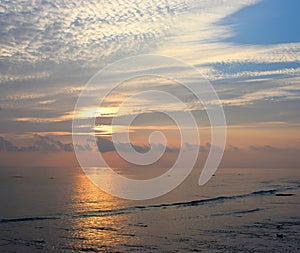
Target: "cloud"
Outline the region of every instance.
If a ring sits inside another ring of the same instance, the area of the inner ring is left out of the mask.
[[[279,75],[283,76],[284,75],[300,73],[300,62],[298,61],[269,62],[264,62],[242,61],[229,61],[225,62],[217,62],[210,65],[214,70],[216,75],[223,78],[255,78],[262,77]]]
[[[129,147],[131,146],[138,152],[142,153],[146,153],[150,150],[150,146],[148,145],[138,145],[130,143],[114,143],[110,140],[102,137],[97,138],[97,144],[98,148],[101,153],[111,152],[115,152],[117,150],[116,149],[123,152],[130,152],[133,150]],[[222,152],[222,149],[217,146],[213,146],[212,144],[208,143],[204,145],[200,145],[191,144],[186,142],[182,147],[182,149],[187,151],[189,150],[198,149],[200,153],[201,152],[209,152],[210,150],[213,152]],[[152,148],[156,151],[160,151],[160,152],[164,151],[166,153],[176,153],[180,152],[180,147],[172,147],[166,146],[162,144],[152,144]],[[238,147],[232,146],[228,146],[228,151],[236,151],[236,152],[240,150]]]
[[[35,134],[32,140],[29,140],[34,144],[26,146],[17,145],[10,141],[0,136],[0,151],[13,152],[74,152],[74,147],[72,143],[64,143],[58,140],[45,136]],[[150,149],[150,145],[140,145],[129,143],[122,142],[114,143],[110,140],[108,138],[98,137],[96,142],[98,151],[102,153],[116,152],[118,150],[122,152],[130,152],[132,151],[131,147],[138,152],[143,153],[147,153]],[[299,149],[296,147],[281,147],[270,145],[252,145],[245,149],[234,145],[228,144],[225,149],[225,153],[240,152],[244,152],[248,151],[273,153],[282,152],[284,153],[289,152],[299,152]],[[187,151],[193,149],[198,149],[202,153],[206,153],[210,151],[215,152],[223,152],[218,146],[213,146],[209,143],[200,146],[198,145],[188,143],[184,143],[182,148]],[[160,152],[164,150],[165,153],[178,153],[181,149],[178,147],[172,147],[166,146],[162,144],[152,144],[152,148],[156,151]],[[80,145],[76,145],[75,149],[79,152],[86,151],[91,151],[94,149],[90,144],[88,139],[87,143]]]
[[[300,150],[297,148],[285,148],[277,147],[269,145],[257,146],[251,145],[249,148],[250,151],[263,152],[299,152]]]
[[[162,37],[169,45],[169,40],[185,38],[187,43],[191,40],[182,35],[182,31],[193,36],[192,41],[196,41],[200,38],[209,40],[216,35],[216,25],[211,26],[214,21],[221,19],[247,5],[256,2],[256,0],[247,0],[240,2],[229,0],[222,1],[218,0],[205,1],[187,0],[151,0],[127,1],[123,0],[103,1],[95,0],[87,1],[65,0],[31,0],[24,2],[14,0],[1,2],[0,11],[3,18],[0,21],[0,28],[1,36],[0,40],[1,56],[0,61],[2,82],[22,80],[31,80],[35,79],[44,81],[60,74],[68,77],[77,75],[79,69],[95,67],[99,68],[121,57],[155,50],[161,43]],[[190,27],[197,29],[196,31],[191,31]],[[69,70],[73,75],[68,74]]]
[[[70,152],[74,151],[74,147],[73,144],[69,143],[63,143],[59,140],[55,140],[47,136],[43,136],[36,134],[33,136],[33,140],[29,140],[33,142],[33,145],[27,146],[19,146],[4,138],[0,136],[0,151],[13,152],[38,152],[36,151],[43,152]],[[88,143],[84,145],[76,145],[75,149],[79,151],[90,151],[91,149],[90,145]]]
[[[11,142],[7,140],[0,136],[0,153],[1,151],[12,152],[31,152],[38,151],[38,148],[35,146],[20,146],[20,147],[15,145]]]
[[[112,55],[126,53],[146,48],[159,37],[166,33],[171,25],[170,18],[186,9],[186,2],[177,0],[160,0],[126,1],[122,0],[104,1],[93,0],[87,1],[65,0],[34,0],[23,2],[13,0],[1,2],[0,8],[2,17],[0,22],[1,32],[1,42],[2,55],[7,62],[14,63],[30,62],[34,63],[47,61],[56,63],[69,62],[85,63],[97,61],[97,59],[104,59]]]
[[[271,87],[267,89],[262,89],[242,95],[243,96],[232,98],[226,99],[222,99],[222,103],[225,105],[233,105],[238,106],[250,104],[262,100],[278,100],[276,101],[285,100],[295,100],[299,98],[299,86],[295,85],[284,85],[286,86],[272,87]]]
[[[105,138],[99,137],[98,139],[97,137],[97,142],[98,150],[102,153],[110,152],[114,152],[117,150],[116,149],[123,152],[131,152],[132,148],[136,151],[140,153],[145,153],[149,151],[151,146],[147,145],[138,145],[130,143],[114,143],[110,140]],[[155,150],[160,151],[166,150],[164,151],[170,153],[174,152],[178,152],[180,150],[177,148],[167,147],[161,144],[153,144],[152,146]]]
[[[113,142],[107,139],[103,138],[101,138],[101,137],[97,139],[97,144],[98,148],[101,153],[110,152],[112,152],[116,150],[114,146]]]
[[[226,151],[229,152],[238,152],[242,150],[241,148],[236,146],[232,145],[229,144],[226,148]]]
[[[292,101],[299,98],[299,62],[300,42],[270,45],[258,44],[252,45],[229,43],[223,39],[234,36],[235,31],[231,25],[221,25],[217,22],[245,7],[256,3],[256,0],[213,0],[209,1],[187,0],[147,0],[129,1],[121,0],[105,1],[93,0],[89,1],[61,0],[32,0],[24,1],[12,0],[0,2],[0,30],[1,34],[0,43],[0,79],[1,85],[0,104],[2,108],[0,129],[2,133],[13,132],[66,132],[71,133],[71,114],[82,85],[101,67],[118,58],[144,52],[162,53],[171,56],[176,56],[193,64],[212,81],[228,111],[229,118],[240,105],[243,111],[238,117],[234,116],[234,125],[265,120],[291,122],[298,116],[296,105],[291,110],[289,105],[280,102],[288,100]],[[159,97],[152,96],[142,102],[151,110],[162,103]],[[57,144],[45,139],[39,141],[42,148],[59,150],[64,148]],[[162,87],[166,92],[175,90],[188,100],[183,92],[171,83]],[[261,113],[262,102],[274,100],[281,104],[270,103],[268,112]],[[149,124],[156,124],[160,119],[154,114],[149,113]],[[181,109],[176,107],[168,101],[164,101],[166,109],[171,108],[181,113]],[[256,114],[247,114],[249,105],[258,110]],[[133,113],[138,113],[140,108],[138,103],[132,105]],[[122,93],[118,92],[119,98],[124,98],[126,90]],[[135,92],[139,90],[130,87],[130,92]],[[188,107],[194,109],[192,100]],[[154,83],[147,86],[157,88]]]
[[[20,74],[16,74],[18,75],[11,73],[2,73],[0,77],[0,83],[6,83],[14,81],[22,81],[41,80],[45,79],[49,77],[50,77],[50,73],[46,72],[47,71],[43,71],[41,72],[28,73]]]
[[[53,139],[48,136],[44,136],[35,134],[32,140],[26,140],[33,143],[33,145],[27,146],[23,146],[17,145],[6,139],[0,136],[0,151],[13,152],[68,152],[74,152],[74,147],[72,143],[64,143],[58,140]],[[108,139],[99,137],[97,139],[97,147],[100,153],[116,152],[116,148],[123,152],[130,152],[132,151],[131,147],[138,152],[143,153],[147,153],[150,149],[150,145],[138,145],[130,143],[114,143]],[[167,147],[161,144],[153,144],[152,147],[157,151],[161,151],[165,150],[165,152],[170,153],[179,152],[179,148],[173,147]],[[84,144],[75,146],[75,150],[79,152],[86,151],[92,151],[93,149],[88,140],[88,142]]]
[[[57,140],[53,140],[53,139],[47,136],[43,136],[39,135],[35,134],[37,135],[34,135],[34,142],[37,147],[39,151],[62,151],[69,152],[73,151],[73,145],[71,144],[65,144]]]

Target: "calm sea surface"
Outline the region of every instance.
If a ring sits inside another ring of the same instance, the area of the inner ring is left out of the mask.
[[[219,169],[216,174],[205,186],[199,187],[197,183],[199,172],[195,171],[180,187],[166,195],[156,199],[147,201],[129,201],[116,198],[104,193],[91,183],[80,168],[0,168],[0,252],[158,252],[300,252],[300,169]]]

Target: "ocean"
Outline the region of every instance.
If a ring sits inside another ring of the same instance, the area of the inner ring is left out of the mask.
[[[152,200],[142,201],[130,201],[116,198],[101,191],[87,178],[80,168],[0,168],[0,252],[158,252],[300,252],[300,169],[241,169],[219,169],[213,178],[204,186],[197,186],[199,171],[195,170],[178,188],[163,196]]]

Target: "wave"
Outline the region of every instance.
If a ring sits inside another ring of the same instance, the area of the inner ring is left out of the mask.
[[[221,213],[211,214],[211,216],[223,216],[234,215],[245,214],[252,213],[264,210],[265,209],[259,208],[254,209],[244,210],[231,212]]]
[[[81,213],[75,214],[74,217],[82,218],[86,217],[103,216],[109,216],[127,214],[142,210],[158,209],[173,208],[177,208],[197,206],[208,204],[224,202],[224,201],[233,200],[251,197],[258,196],[274,195],[281,190],[275,189],[267,190],[257,191],[250,193],[238,195],[230,196],[221,196],[213,198],[205,199],[195,200],[184,202],[166,203],[150,205],[142,206],[135,206],[109,210],[101,210]]]
[[[195,200],[183,202],[165,203],[149,205],[140,205],[108,210],[101,210],[82,212],[75,213],[69,214],[60,214],[55,216],[43,217],[31,217],[25,218],[5,219],[1,219],[0,223],[20,222],[24,222],[44,220],[54,220],[68,218],[85,218],[96,217],[111,216],[129,214],[134,213],[140,211],[145,211],[155,209],[177,208],[192,207],[199,206],[207,204],[214,204],[226,201],[248,198],[252,197],[273,195],[276,196],[283,194],[279,192],[290,190],[297,189],[297,187],[286,187],[286,188],[266,190],[256,191],[249,193],[237,195],[229,196],[221,196],[212,198]],[[243,214],[247,213],[260,211],[262,209],[257,208],[252,210],[238,211],[231,214]],[[217,215],[227,215],[225,214],[214,214]]]
[[[58,217],[54,217],[50,216],[52,217],[30,217],[20,218],[4,219],[0,219],[0,223],[5,223],[22,222],[32,221],[47,220],[55,220],[60,218]]]

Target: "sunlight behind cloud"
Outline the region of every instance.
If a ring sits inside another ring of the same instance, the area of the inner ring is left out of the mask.
[[[276,126],[285,127],[297,127],[299,119],[297,104],[299,99],[300,53],[300,42],[294,39],[284,38],[268,45],[260,43],[245,44],[240,40],[234,40],[237,31],[225,21],[237,13],[245,13],[258,4],[270,3],[270,0],[200,0],[141,0],[133,1],[121,0],[105,1],[93,0],[89,1],[61,0],[32,0],[24,1],[13,0],[0,2],[0,53],[0,76],[1,90],[0,99],[1,117],[0,132],[6,135],[25,132],[29,135],[35,132],[60,136],[71,134],[70,124],[74,116],[73,110],[77,99],[85,84],[97,71],[121,58],[143,53],[158,54],[177,57],[196,67],[213,84],[221,99],[228,117],[229,128],[254,128],[263,124],[265,128]],[[157,77],[150,80],[146,78],[137,78],[122,84],[123,88],[110,95],[103,105],[84,108],[75,115],[83,121],[87,118],[97,117],[94,129],[96,135],[106,137],[116,133],[122,133],[126,130],[121,124],[112,129],[110,125],[112,117],[126,117],[144,114],[143,122],[131,126],[129,131],[139,138],[148,131],[176,131],[175,127],[155,113],[161,110],[179,114],[186,109],[200,115],[199,127],[207,127],[207,122],[203,120],[204,108],[173,81]],[[126,99],[149,87],[177,94],[185,100],[187,107],[183,108],[175,103],[152,94],[132,97],[120,108]],[[92,93],[93,98],[101,95],[109,80],[114,80],[124,75],[124,70],[119,70],[106,77]],[[142,69],[127,67],[125,72],[138,76]],[[153,66],[153,70],[169,68],[158,64]],[[189,73],[175,69],[181,76],[189,76]],[[253,20],[247,19],[247,26],[255,27]],[[83,125],[82,132],[89,126]],[[234,23],[239,26],[239,18]],[[281,29],[284,24],[277,24]],[[258,14],[263,17],[263,12]]]

